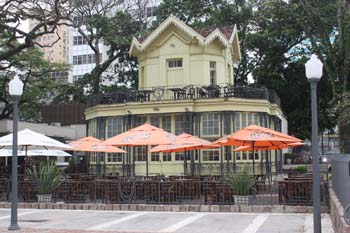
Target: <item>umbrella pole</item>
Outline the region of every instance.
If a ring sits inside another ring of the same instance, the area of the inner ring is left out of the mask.
[[[146,176],[148,177],[149,172],[148,167],[148,146],[146,146]]]
[[[184,175],[187,176],[187,152],[185,147],[184,156]]]
[[[265,152],[265,160],[266,174],[267,175],[269,176],[270,175],[269,166],[268,151],[267,149]]]
[[[233,155],[233,173],[236,174],[236,154],[234,153],[236,153],[234,150]]]
[[[200,177],[201,175],[201,153],[202,152],[198,151],[198,173]]]
[[[27,163],[27,154],[28,146],[25,146],[25,150],[24,165],[24,176],[26,179],[26,175]]]
[[[252,146],[253,160],[253,174],[255,177],[255,160],[254,147],[254,142],[252,142]]]

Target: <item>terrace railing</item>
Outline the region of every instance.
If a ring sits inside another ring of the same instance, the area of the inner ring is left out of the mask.
[[[234,86],[223,84],[225,85],[196,86],[191,85],[182,87],[177,86],[173,87],[156,87],[140,90],[130,89],[120,90],[116,92],[112,92],[89,97],[87,107],[91,107],[102,104],[117,104],[131,102],[144,102],[151,101],[174,100],[197,99],[226,98],[234,97],[235,98],[258,99],[263,99],[280,106],[280,100],[275,91],[265,88],[261,88],[246,86]]]
[[[235,192],[230,187],[224,179],[220,177],[182,177],[178,176],[170,177],[137,177],[131,178],[123,177],[63,176],[60,184],[53,193],[52,196],[54,202],[77,203],[109,203],[166,204],[237,204],[238,198],[234,196]],[[254,183],[253,187],[245,202],[239,204],[254,205],[312,205],[312,180],[295,179],[277,182],[270,179],[257,179]],[[36,184],[24,178],[19,178],[18,190],[19,192],[19,201],[24,202],[37,202],[37,196]],[[0,180],[0,201],[10,201],[10,178],[4,178]],[[323,204],[325,204],[325,186],[321,186]]]

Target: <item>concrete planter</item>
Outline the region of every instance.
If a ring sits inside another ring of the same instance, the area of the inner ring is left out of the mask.
[[[37,194],[38,203],[39,202],[51,202],[52,198],[52,194]]]

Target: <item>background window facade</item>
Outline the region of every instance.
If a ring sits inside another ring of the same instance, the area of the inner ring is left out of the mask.
[[[182,59],[170,59],[172,60],[168,60],[168,68],[182,68]]]
[[[203,113],[201,117],[202,117],[202,135],[207,136],[219,136],[219,121],[220,123],[219,118],[220,118],[219,113],[215,112],[209,112],[207,113]]]
[[[218,161],[220,160],[220,156],[219,149],[212,149],[210,150],[203,150],[202,152],[203,157],[203,161]]]
[[[119,116],[117,117],[111,117],[107,118],[107,138],[109,138],[119,134],[123,132],[124,132],[124,127],[123,129],[124,123],[123,117]]]
[[[122,154],[118,153],[112,154],[113,153],[108,153],[107,156],[107,162],[111,163],[116,162],[122,162]]]
[[[134,147],[134,149],[136,161],[146,161],[147,157],[146,152],[146,146],[138,146]]]

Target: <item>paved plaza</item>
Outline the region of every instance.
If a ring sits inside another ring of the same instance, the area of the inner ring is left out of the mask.
[[[78,210],[25,209],[20,209],[18,213],[19,223],[21,230],[17,232],[60,233],[103,232],[129,232],[146,233],[155,232],[164,233],[168,232],[189,233],[214,233],[218,232],[223,233],[229,232],[236,233],[312,233],[312,214],[290,214],[268,213],[217,213],[195,212],[170,212],[112,211]],[[8,232],[7,229],[10,223],[10,209],[0,209],[0,232]],[[322,216],[322,223],[323,233],[333,233],[329,216],[326,214]]]

